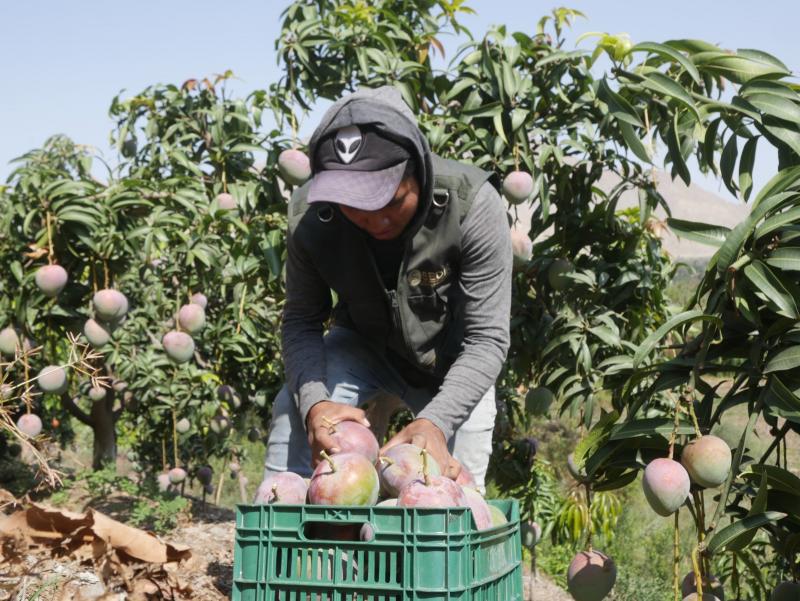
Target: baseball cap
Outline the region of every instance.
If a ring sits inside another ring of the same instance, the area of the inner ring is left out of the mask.
[[[314,156],[315,174],[311,182],[307,202],[331,202],[369,211],[381,209],[391,201],[402,179],[410,154],[404,147],[382,136],[373,129],[352,125],[340,129],[320,141]]]

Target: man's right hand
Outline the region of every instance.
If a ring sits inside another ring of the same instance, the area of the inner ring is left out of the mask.
[[[354,421],[370,428],[370,424],[366,417],[365,412],[361,409],[344,404],[331,401],[320,401],[311,407],[306,417],[306,426],[311,453],[311,459],[312,467],[316,467],[320,460],[320,452],[324,450],[329,453],[340,452],[330,434],[331,426],[343,421]]]

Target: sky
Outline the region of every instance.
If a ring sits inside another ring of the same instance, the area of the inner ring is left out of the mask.
[[[0,3],[0,180],[4,182],[13,169],[10,160],[42,144],[51,134],[62,133],[81,143],[93,146],[113,165],[117,160],[107,141],[113,125],[107,109],[116,94],[131,95],[155,83],[180,83],[189,79],[232,70],[238,79],[226,87],[234,95],[245,96],[254,89],[263,89],[281,76],[273,44],[279,33],[280,14],[289,2],[271,0],[214,2],[207,0],[140,0],[135,3],[92,0],[41,0],[29,2],[7,0]],[[540,17],[559,5],[577,8],[588,16],[575,22],[569,37],[573,41],[584,31],[627,32],[634,41],[663,41],[675,38],[700,38],[728,48],[759,48],[780,57],[795,74],[800,74],[800,38],[795,31],[800,17],[800,3],[795,0],[729,0],[723,3],[706,0],[674,0],[668,2],[617,0],[566,0],[559,2],[536,0],[466,0],[477,13],[460,19],[478,38],[492,25],[506,23],[511,30],[533,32]],[[759,151],[754,177],[756,190],[772,176],[776,168],[774,154]],[[729,195],[723,185],[694,173],[697,183],[724,197]],[[316,110],[302,125],[300,135],[308,135],[322,112]],[[456,49],[457,39],[445,41],[447,49]],[[586,39],[579,46],[589,48],[594,42]]]

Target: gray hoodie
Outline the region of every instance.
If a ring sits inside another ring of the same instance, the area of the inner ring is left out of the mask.
[[[459,282],[466,299],[464,314],[465,332],[463,349],[447,373],[437,392],[417,417],[430,419],[449,439],[497,378],[508,350],[512,255],[508,222],[504,203],[493,186],[487,183],[479,191],[462,223],[462,254]],[[327,385],[323,342],[323,325],[330,316],[330,292],[290,236],[288,241],[287,292],[282,328],[282,345],[288,386],[297,401],[303,422],[311,406],[330,397]],[[419,212],[424,216],[432,202],[431,151],[417,124],[413,114],[394,87],[360,90],[343,98],[329,108],[310,140],[310,157],[314,156],[316,145],[328,133],[366,118],[385,136],[400,140],[415,150],[421,191]]]

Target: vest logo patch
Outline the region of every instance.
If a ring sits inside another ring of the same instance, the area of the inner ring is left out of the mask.
[[[409,272],[407,277],[409,285],[413,287],[423,286],[426,287],[436,287],[445,281],[451,273],[447,266],[444,266],[439,269],[434,271],[426,271],[414,269]]]

